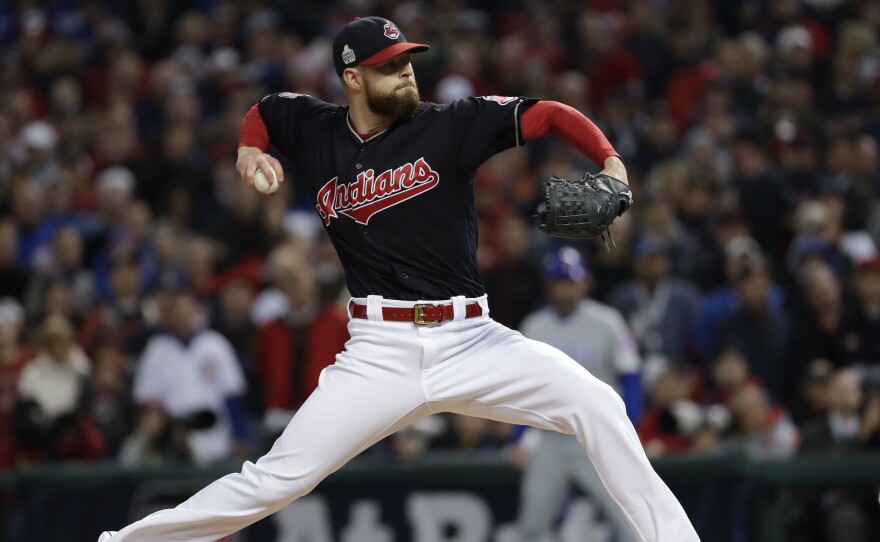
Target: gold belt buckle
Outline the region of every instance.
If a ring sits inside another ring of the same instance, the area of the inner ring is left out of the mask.
[[[425,320],[426,315],[424,311],[427,309],[437,308],[439,306],[432,304],[415,304],[413,308],[414,317],[413,320],[416,325],[427,325],[439,323],[442,319],[442,312],[436,320]]]

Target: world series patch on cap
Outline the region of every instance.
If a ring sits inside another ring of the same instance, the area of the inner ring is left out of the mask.
[[[370,16],[356,19],[346,24],[335,37],[333,44],[334,64],[337,74],[341,75],[346,68],[361,65],[371,65],[378,64],[405,52],[424,52],[431,48],[425,44],[407,42],[403,34],[393,22],[381,17]]]

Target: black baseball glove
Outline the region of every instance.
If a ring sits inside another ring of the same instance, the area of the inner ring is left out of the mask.
[[[606,174],[587,174],[580,181],[573,181],[553,176],[544,183],[544,202],[540,203],[537,209],[538,228],[550,235],[569,238],[586,238],[600,236],[608,250],[608,244],[605,233],[614,245],[608,228],[618,216],[622,215],[632,204],[632,193],[625,183]]]

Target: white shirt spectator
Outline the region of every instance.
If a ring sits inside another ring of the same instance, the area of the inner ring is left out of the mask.
[[[187,344],[171,334],[163,334],[153,337],[147,344],[134,380],[134,400],[140,404],[158,402],[172,418],[178,418],[208,409],[216,415],[216,422],[212,428],[190,431],[189,442],[195,461],[204,463],[226,459],[230,455],[232,447],[232,429],[226,404],[227,398],[243,394],[246,386],[243,374],[231,344],[220,334],[211,330],[199,331]]]
[[[33,400],[41,409],[44,414],[53,418],[75,411],[81,393],[82,379],[89,374],[90,362],[83,352],[75,347],[71,349],[68,361],[64,362],[55,361],[44,352],[40,353],[33,361],[26,365],[21,374],[18,384],[18,395],[21,400]]]
[[[280,290],[276,288],[269,288],[259,293],[251,305],[250,318],[254,326],[260,326],[271,321],[282,317],[288,313],[290,309],[290,304],[286,295]]]

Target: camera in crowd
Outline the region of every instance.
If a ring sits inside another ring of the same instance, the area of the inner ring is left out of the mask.
[[[722,434],[728,431],[732,426],[733,418],[731,411],[726,407],[720,404],[702,405],[690,400],[678,400],[673,402],[661,412],[658,421],[658,426],[661,432],[665,434],[689,437],[696,435],[700,431],[708,429],[718,434]]]

